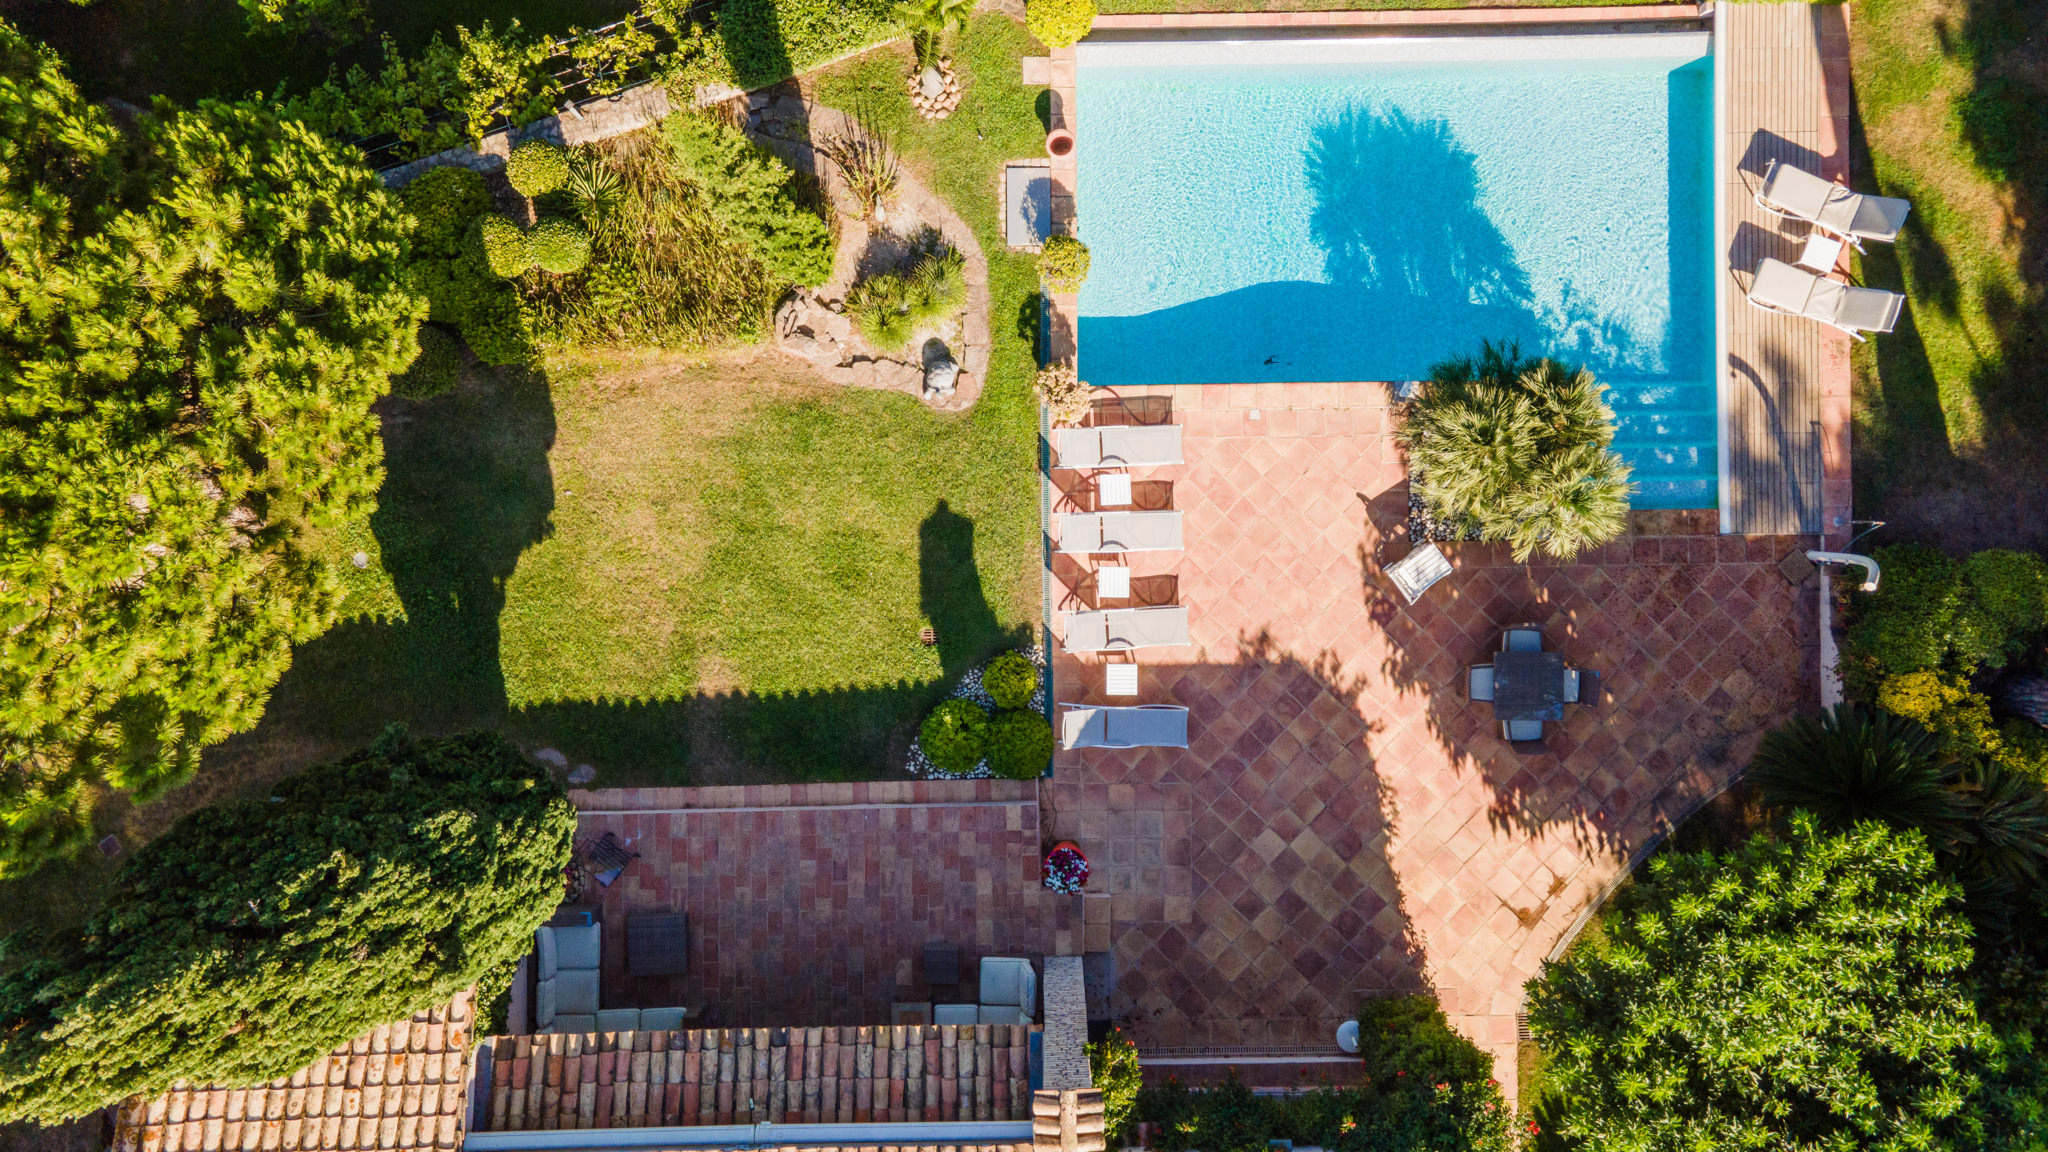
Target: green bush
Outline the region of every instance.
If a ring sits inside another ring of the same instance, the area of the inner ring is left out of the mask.
[[[463,364],[460,344],[442,329],[424,324],[418,332],[419,355],[405,371],[392,378],[392,394],[414,400],[425,400],[446,392],[454,383]]]
[[[526,234],[512,221],[502,216],[491,214],[479,218],[473,226],[472,241],[472,254],[476,261],[494,275],[507,280],[517,277],[533,264]]]
[[[1409,1084],[1463,1083],[1485,1081],[1491,1076],[1493,1058],[1451,1028],[1435,998],[1424,994],[1369,1000],[1360,1015],[1360,1055],[1365,1077],[1383,1092]]]
[[[1037,689],[1039,678],[1038,668],[1021,653],[1011,651],[1000,654],[990,661],[982,673],[981,686],[993,698],[998,709],[1016,709],[1026,707]]]
[[[527,251],[534,264],[549,273],[564,275],[579,271],[589,262],[591,248],[591,236],[570,221],[559,216],[540,220],[527,235]]]
[[[1604,399],[1602,386],[1586,370],[1570,370],[1549,359],[1523,359],[1515,347],[1485,344],[1479,356],[1438,363],[1396,431],[1408,451],[1412,483],[1423,504],[1441,521],[1476,528],[1483,539],[1509,542],[1519,563],[1539,551],[1566,559],[1620,535],[1627,525],[1630,467],[1611,451],[1615,415]]]
[[[1089,33],[1098,10],[1095,0],[1026,0],[1026,24],[1032,35],[1050,48],[1064,48],[1072,45]]]
[[[368,750],[288,778],[263,795],[200,809],[137,852],[118,874],[102,906],[79,935],[9,951],[13,968],[0,978],[0,1121],[53,1122],[183,1081],[201,1084],[252,1084],[291,1074],[340,1043],[448,999],[524,954],[561,899],[577,816],[560,787],[501,735],[485,733],[416,741],[395,728]]]
[[[1510,1111],[1494,1082],[1417,1082],[1386,1092],[1370,1086],[1353,1089],[1319,1088],[1287,1096],[1257,1096],[1233,1076],[1222,1085],[1192,1092],[1176,1079],[1140,1091],[1134,1119],[1153,1125],[1150,1147],[1163,1152],[1267,1152],[1271,1139],[1318,1146],[1337,1152],[1512,1152],[1515,1145],[1509,1131]]]
[[[569,155],[566,149],[542,140],[530,140],[513,149],[507,158],[505,174],[513,189],[521,195],[530,198],[538,197],[562,188],[569,177]]]
[[[986,753],[989,724],[988,713],[978,703],[963,699],[949,699],[939,704],[921,725],[919,743],[926,757],[941,771],[951,775],[962,775],[974,769]]]
[[[826,219],[798,204],[793,194],[794,170],[750,142],[738,128],[705,115],[681,112],[663,121],[664,133],[710,203],[712,215],[756,256],[767,270],[782,283],[811,287],[822,283],[831,275],[834,253],[832,230]]]
[[[1999,741],[1991,718],[1989,698],[1972,691],[1967,682],[1955,674],[1930,669],[1893,676],[1882,682],[1872,701],[1878,708],[1918,722],[1936,734],[1950,753],[1960,755],[1995,752]]]
[[[1056,235],[1048,238],[1043,245],[1040,258],[1040,272],[1049,289],[1056,293],[1075,292],[1086,281],[1090,265],[1090,251],[1084,244],[1072,236]]]
[[[1761,835],[1733,853],[1661,854],[1605,923],[1607,947],[1575,949],[1529,984],[1529,1020],[1563,1110],[1562,1135],[1589,1148],[1932,1148],[1931,1132],[1956,1116],[1976,1085],[1968,1064],[1992,1039],[1973,1009],[1965,971],[1972,960],[1971,935],[1955,885],[1942,879],[1922,835],[1867,821],[1843,835],[1826,835],[1806,813],[1795,813],[1785,836]]]
[[[1093,1084],[1103,1095],[1105,1131],[1109,1147],[1120,1149],[1128,1146],[1132,1134],[1130,1130],[1142,1085],[1142,1071],[1137,1047],[1120,1028],[1113,1028],[1102,1042],[1087,1044]]]
[[[966,295],[963,258],[955,251],[946,249],[929,253],[918,260],[906,274],[875,273],[854,286],[846,305],[865,339],[878,351],[903,351],[919,331],[963,308]]]
[[[1005,778],[1027,780],[1042,777],[1052,757],[1055,741],[1051,726],[1042,714],[1028,710],[1012,710],[998,713],[988,722],[985,751],[992,772]]]
[[[1867,698],[1886,677],[1944,667],[1968,676],[1980,667],[1998,669],[2023,651],[2048,623],[2048,565],[2035,555],[2004,550],[1986,550],[1960,563],[1924,544],[1888,545],[1873,551],[1884,575],[1878,593],[1851,593],[1851,621],[1843,639],[1841,664],[1846,686],[1853,694]]]
[[[726,0],[718,9],[716,23],[725,63],[737,86],[751,90],[783,80],[855,51],[893,38],[898,26],[889,0]]]
[[[491,200],[481,174],[456,165],[431,169],[404,186],[400,194],[405,206],[418,223],[414,233],[414,257],[454,258],[459,255],[462,241],[471,223],[491,210]]]

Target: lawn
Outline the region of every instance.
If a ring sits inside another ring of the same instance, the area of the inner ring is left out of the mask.
[[[1887,521],[1889,538],[1931,540],[1958,552],[1997,546],[2048,549],[2048,525],[2033,507],[2048,480],[2048,230],[2048,64],[2043,39],[2048,7],[2043,0],[1865,0],[1855,6],[1851,52],[1862,133],[1852,163],[1860,187],[1910,199],[1914,209],[1897,246],[1872,245],[1859,270],[1867,284],[1907,292],[1909,307],[1897,331],[1857,348],[1854,433],[1857,516]]]

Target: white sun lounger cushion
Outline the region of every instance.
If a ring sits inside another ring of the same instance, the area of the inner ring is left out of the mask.
[[[1184,605],[1145,608],[1076,612],[1069,617],[1065,633],[1065,648],[1071,652],[1089,652],[1157,646],[1182,646],[1190,643],[1188,610]]]
[[[1138,705],[1134,706],[1068,707],[1062,714],[1062,746],[1067,749],[1086,748],[1187,747],[1187,708],[1167,705]]]
[[[1182,513],[1178,511],[1132,511],[1100,513],[1065,513],[1060,516],[1058,527],[1058,551],[1065,553],[1092,553],[1178,550],[1183,547]]]
[[[1073,469],[1171,465],[1183,463],[1182,430],[1178,424],[1057,429],[1054,434],[1059,467]]]
[[[1861,194],[1793,166],[1773,160],[1767,170],[1758,195],[1767,205],[1784,213],[1814,222],[1822,228],[1844,236],[1893,242],[1910,212],[1910,203],[1902,199]]]
[[[1893,330],[1905,299],[1897,293],[1848,285],[1814,274],[1772,258],[1765,258],[1759,265],[1748,296],[1757,304],[1800,315],[1844,329],[1885,333]]]

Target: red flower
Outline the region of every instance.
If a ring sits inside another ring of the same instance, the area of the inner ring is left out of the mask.
[[[1530,1121],[1527,1125],[1527,1131],[1532,1134],[1538,1134],[1541,1130],[1538,1124],[1534,1121]]]

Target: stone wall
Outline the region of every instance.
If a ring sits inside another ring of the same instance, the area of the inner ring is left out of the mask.
[[[480,148],[458,147],[387,169],[379,173],[388,187],[399,188],[435,167],[460,166],[487,173],[501,170],[513,146],[536,138],[565,146],[589,143],[617,136],[653,124],[669,114],[673,107],[668,91],[657,83],[645,83],[613,95],[569,106],[563,113],[534,122],[519,129],[502,129],[486,136]]]
[[[1087,1010],[1082,956],[1063,955],[1045,957],[1042,986],[1043,1004],[1043,1086],[1050,1091],[1093,1088],[1091,1069],[1085,1047],[1087,1040]]]

